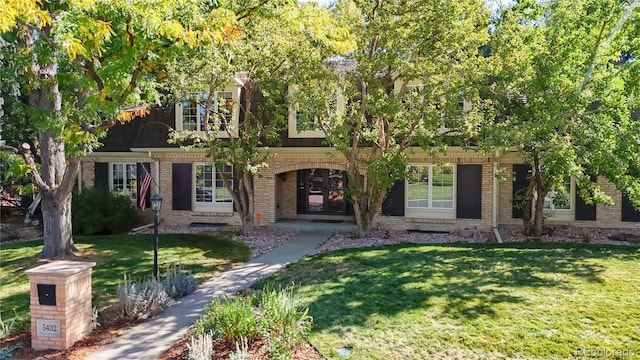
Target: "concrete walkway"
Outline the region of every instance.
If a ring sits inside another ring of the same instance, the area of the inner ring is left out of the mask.
[[[223,273],[202,284],[196,292],[184,297],[155,318],[127,330],[113,342],[104,346],[86,359],[95,360],[129,359],[134,360],[153,360],[181,339],[193,322],[204,314],[203,308],[215,298],[232,294],[249,287],[258,280],[270,276],[288,264],[305,256],[328,238],[330,234],[318,232],[311,233],[305,232],[293,237],[286,243],[272,251],[248,262]]]

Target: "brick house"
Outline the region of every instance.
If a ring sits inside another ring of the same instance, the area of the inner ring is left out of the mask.
[[[240,217],[235,213],[231,198],[220,182],[216,182],[216,174],[203,150],[185,150],[176,145],[167,143],[169,128],[201,131],[201,113],[195,103],[184,103],[155,109],[149,115],[111,129],[101,148],[83,159],[79,179],[79,188],[103,186],[111,190],[126,193],[138,204],[138,181],[145,173],[144,167],[155,179],[150,192],[159,192],[163,198],[162,217],[168,225],[187,225],[194,222],[240,224]],[[500,225],[521,225],[522,210],[512,206],[513,195],[526,185],[527,168],[515,153],[505,154],[498,152],[488,155],[451,146],[446,153],[435,158],[419,148],[412,149],[409,156],[411,179],[397,182],[391,189],[373,226],[386,229],[407,229],[451,231],[464,227],[475,227],[486,232]],[[331,218],[353,220],[353,211],[344,195],[347,179],[345,172],[347,163],[341,153],[329,154],[332,150],[323,143],[323,132],[303,127],[296,111],[289,110],[288,130],[281,133],[281,144],[268,150],[271,156],[268,165],[255,180],[255,208],[260,217],[259,224],[264,226],[282,219],[300,219]],[[587,227],[640,228],[640,214],[610,183],[599,179],[604,191],[613,196],[616,206],[586,205],[577,194],[574,182],[568,179],[569,204],[557,207],[549,200],[547,224],[572,225]],[[241,83],[233,83],[219,94],[230,105],[234,124],[243,120],[238,104],[243,94]],[[498,168],[505,168],[510,178],[500,182],[493,175]],[[338,97],[337,108],[344,103]]]

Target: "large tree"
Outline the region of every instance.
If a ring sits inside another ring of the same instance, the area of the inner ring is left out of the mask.
[[[367,235],[374,218],[380,211],[388,189],[398,180],[405,179],[408,151],[413,145],[432,150],[441,150],[451,143],[462,144],[469,135],[475,132],[480,108],[479,87],[486,83],[488,59],[482,56],[481,48],[489,42],[488,27],[489,12],[485,0],[441,1],[414,0],[392,1],[355,1],[338,1],[334,9],[336,15],[348,26],[357,43],[357,49],[338,58],[327,59],[322,67],[318,66],[314,74],[300,79],[294,99],[303,115],[314,117],[314,123],[325,132],[327,142],[344,155],[348,162],[349,194],[361,235]],[[335,102],[335,91],[344,98],[344,109],[336,109]],[[469,106],[461,106],[464,100]]]
[[[79,158],[94,148],[107,129],[119,121],[123,122],[147,112],[143,104],[157,100],[156,73],[171,56],[175,46],[194,45],[203,42],[222,42],[233,30],[234,17],[228,10],[209,8],[209,1],[155,1],[151,10],[148,1],[113,0],[105,1],[86,0],[54,2],[0,0],[0,31],[2,38],[13,43],[15,51],[10,54],[10,62],[24,73],[24,81],[19,82],[20,92],[28,97],[27,110],[30,121],[37,130],[36,148],[42,160],[38,167],[28,143],[2,148],[21,154],[31,170],[33,181],[42,197],[42,209],[44,228],[44,247],[39,256],[45,258],[61,258],[74,252],[71,224],[71,194],[79,168]]]
[[[640,206],[640,148],[637,140],[640,128],[637,120],[632,117],[634,110],[640,108],[639,64],[636,58],[638,54],[640,33],[638,1],[602,0],[563,0],[529,1],[516,2],[498,13],[491,50],[501,66],[496,67],[496,80],[491,89],[501,114],[493,125],[485,127],[482,138],[493,146],[517,150],[525,162],[530,165],[529,184],[525,192],[516,198],[516,205],[523,207],[524,233],[540,237],[543,229],[545,196],[560,206],[569,200],[568,178],[572,177],[580,190],[579,195],[588,202],[611,204],[613,199],[601,190],[596,180],[598,176],[607,178],[636,204]]]
[[[353,49],[346,30],[336,25],[327,9],[320,8],[314,3],[298,4],[294,1],[269,1],[239,0],[229,4],[238,13],[238,24],[242,29],[242,35],[223,46],[202,46],[192,49],[185,49],[184,56],[171,66],[167,80],[171,87],[172,99],[179,102],[186,100],[197,104],[204,111],[203,131],[181,131],[173,133],[173,141],[195,147],[205,148],[215,164],[218,176],[222,179],[233,199],[234,206],[242,221],[244,233],[250,235],[255,228],[254,191],[254,180],[259,170],[267,166],[267,160],[270,155],[268,147],[277,144],[281,132],[285,129],[288,110],[283,100],[287,97],[288,85],[310,71],[309,67],[320,64],[322,59]],[[217,95],[230,85],[242,87],[243,91],[239,104],[228,103]],[[234,106],[242,112],[242,119],[237,126],[233,124],[231,116]],[[225,169],[226,164],[233,164],[235,176],[231,179]]]

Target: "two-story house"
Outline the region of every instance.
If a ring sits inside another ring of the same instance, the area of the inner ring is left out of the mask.
[[[240,224],[240,218],[234,211],[233,201],[203,150],[192,149],[188,151],[167,142],[170,129],[202,131],[203,112],[199,104],[187,102],[153,110],[149,115],[112,128],[103,142],[104,146],[83,159],[79,181],[79,188],[100,186],[126,194],[138,205],[139,182],[146,170],[155,178],[150,193],[160,193],[164,200],[161,215],[167,225],[186,225],[197,222]],[[528,167],[523,165],[515,152],[505,155],[500,152],[488,155],[451,146],[446,154],[435,157],[417,147],[409,154],[411,176],[392,187],[373,226],[385,229],[409,229],[443,231],[453,231],[463,227],[477,227],[484,232],[504,224],[521,225],[522,210],[512,204],[514,195],[525,186]],[[270,155],[268,167],[261,170],[255,181],[255,206],[258,223],[263,226],[284,219],[330,219],[353,220],[353,211],[345,196],[347,184],[346,161],[340,153],[330,154],[331,148],[323,144],[324,134],[295,109],[289,109],[288,129],[281,134],[281,145],[267,149]],[[581,200],[572,179],[567,179],[569,202],[562,206],[553,205],[552,192],[546,202],[548,216],[547,223],[595,227],[640,228],[640,215],[610,183],[599,179],[604,190],[614,198],[615,206],[590,205]],[[243,120],[239,103],[244,91],[241,82],[228,85],[219,95],[231,112],[232,123],[237,124]],[[509,175],[507,181],[499,181],[494,175],[499,168],[506,168]],[[335,108],[344,107],[344,100],[336,93]],[[230,178],[234,174],[230,165],[225,171]]]

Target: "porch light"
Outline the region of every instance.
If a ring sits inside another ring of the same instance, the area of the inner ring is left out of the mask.
[[[159,237],[158,232],[159,216],[159,212],[161,208],[162,201],[162,197],[156,193],[150,197],[151,206],[154,213],[154,254],[153,263],[154,261],[153,270],[153,278],[156,282],[159,280],[158,257],[158,239]]]

